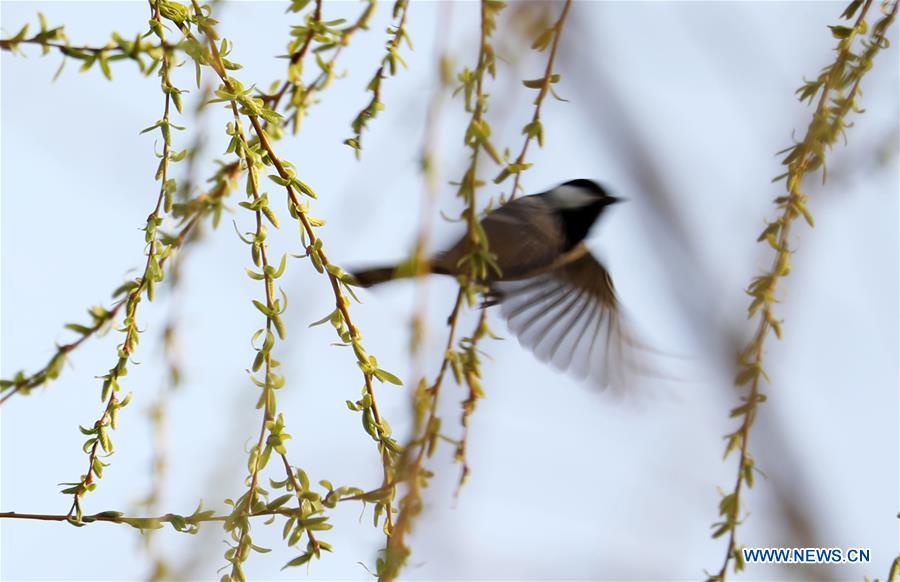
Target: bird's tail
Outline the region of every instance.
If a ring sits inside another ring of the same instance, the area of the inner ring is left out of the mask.
[[[399,268],[395,265],[384,267],[376,267],[354,272],[353,274],[361,287],[368,287],[406,276],[409,276],[398,272]]]
[[[443,265],[443,260],[439,257],[434,260],[417,266],[413,261],[409,260],[402,262],[398,265],[377,267],[352,272],[360,287],[369,287],[393,280],[409,278],[431,274],[439,274],[448,275],[452,273]]]

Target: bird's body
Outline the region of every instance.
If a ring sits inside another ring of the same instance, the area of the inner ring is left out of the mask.
[[[571,238],[567,235],[564,221],[541,201],[540,194],[516,199],[488,214],[480,221],[488,239],[490,252],[493,256],[499,271],[490,273],[489,278],[500,280],[520,279],[553,268],[564,262],[580,244],[586,233]],[[455,273],[461,261],[469,251],[467,238],[463,237],[451,248],[435,257],[433,263],[437,272]],[[600,209],[592,213],[590,220],[592,224]]]
[[[480,222],[499,273],[491,269],[483,283],[489,287],[486,305],[500,304],[501,313],[520,342],[543,361],[550,361],[558,368],[572,371],[579,376],[596,375],[604,387],[619,377],[626,359],[625,348],[632,344],[620,323],[619,308],[610,276],[603,266],[590,252],[583,241],[606,207],[618,201],[593,181],[581,179],[567,182],[546,192],[516,199],[487,214]],[[429,261],[430,273],[457,275],[465,268],[463,259],[470,251],[468,239],[463,236],[458,242]],[[380,267],[354,273],[361,286],[367,287],[410,274],[402,272],[396,267]]]

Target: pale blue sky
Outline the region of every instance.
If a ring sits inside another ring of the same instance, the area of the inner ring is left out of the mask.
[[[413,539],[410,579],[696,579],[720,565],[725,544],[708,538],[721,488],[733,485],[735,461],[721,462],[722,436],[735,426],[726,413],[736,402],[726,330],[747,335],[745,286],[770,260],[765,247],[753,243],[783,186],[769,181],[781,172],[776,155],[808,122],[811,110],[794,99],[793,90],[833,58],[829,29],[844,7],[836,3],[578,3],[560,48],[560,92],[570,103],[545,102],[546,148],[528,153],[535,167],[522,178],[530,192],[576,177],[599,179],[630,201],[605,217],[590,246],[606,260],[626,308],[654,345],[689,356],[685,382],[663,387],[662,396],[636,405],[615,403],[536,361],[512,339],[485,343],[485,398],[472,418],[470,451],[473,475],[457,501],[452,497],[458,471],[445,449],[429,465],[437,474]],[[884,577],[897,548],[898,466],[898,63],[896,42],[863,83],[865,112],[831,154],[832,181],[808,183],[817,228],[796,227],[794,268],[781,295],[786,338],[768,343],[767,368],[773,381],[750,442],[759,467],[769,475],[745,497],[750,514],[739,541],[750,546],[794,546],[800,538],[786,525],[784,498],[808,518],[815,546],[872,548],[873,564],[809,570],[756,566],[745,579]],[[84,309],[109,302],[109,292],[142,263],[142,225],[155,200],[153,136],[137,134],[161,115],[158,79],[140,77],[131,63],[114,63],[114,82],[70,64],[55,83],[50,82],[60,59],[26,47],[27,59],[2,54],[2,304],[2,377],[43,366],[56,343],[70,340],[62,324],[85,320]],[[434,81],[433,38],[441,3],[414,2],[408,26],[416,51],[402,51],[411,68],[384,82],[385,109],[365,136],[362,163],[343,144],[351,120],[369,99],[362,91],[380,56],[391,6],[381,4],[370,31],[355,38],[341,61],[351,75],[337,82],[312,111],[299,137],[279,141],[277,149],[320,194],[312,213],[329,220],[322,232],[330,258],[347,267],[403,257],[415,238],[422,187],[417,165],[426,105]],[[243,273],[250,256],[228,222],[250,229],[249,215],[239,210],[189,252],[180,304],[186,381],[171,405],[171,465],[163,510],[190,514],[201,497],[211,509],[242,493],[246,444],[258,427],[257,390],[245,377],[260,316],[250,303],[261,289]],[[351,354],[333,346],[331,329],[305,327],[331,310],[329,286],[305,261],[291,261],[282,283],[291,300],[286,317],[289,339],[278,348],[288,382],[278,401],[293,435],[288,456],[315,478],[365,487],[376,486],[381,474],[375,448],[343,401],[358,398],[360,377]],[[69,505],[56,483],[78,479],[85,463],[78,429],[100,413],[98,376],[114,364],[116,333],[78,349],[59,381],[1,409],[0,511],[65,513]],[[147,575],[136,530],[102,523],[81,530],[60,524],[3,520],[0,524],[0,575],[4,579],[135,579]],[[154,304],[141,304],[142,345],[124,387],[135,394],[114,436],[117,452],[85,511],[126,510],[147,491],[151,443],[145,412],[161,386],[159,335],[170,305],[166,292]],[[282,74],[288,26],[299,21],[280,3],[227,3],[220,17],[243,83],[265,86]],[[143,3],[2,2],[3,36],[13,34],[40,9],[52,25],[64,23],[73,43],[103,44],[113,29],[130,38],[146,28],[147,6]],[[364,303],[351,309],[381,365],[408,379],[407,328],[413,285],[400,283],[360,294]],[[334,530],[323,536],[337,550],[309,567],[309,579],[365,579],[382,538],[356,504],[334,511]],[[514,41],[497,45],[507,64],[491,87],[495,142],[517,152],[533,98],[516,80],[540,76],[544,57],[516,53]],[[212,579],[223,564],[224,532],[211,525],[195,538],[165,528],[157,536],[175,566],[191,578]],[[279,526],[258,525],[253,540],[274,553],[253,556],[245,567],[252,579],[302,579],[307,569],[279,570],[297,551],[282,548]],[[447,101],[440,133],[443,184],[461,176],[463,115],[460,100]],[[431,284],[428,374],[434,373],[453,296],[452,281]],[[472,63],[477,4],[455,3],[449,23],[454,62]],[[399,435],[407,435],[408,391],[387,385],[377,387],[382,410]],[[269,193],[285,227],[270,235],[273,254],[301,252],[281,196]],[[214,110],[206,123],[210,158],[224,151],[224,112]],[[454,422],[463,392],[450,384],[444,402],[445,424]],[[326,3],[326,14],[354,18],[361,4]],[[870,152],[892,139],[890,162],[878,167]],[[448,242],[458,228],[437,219],[435,239]],[[446,185],[439,204],[449,214],[459,208]],[[175,83],[192,90],[193,67],[184,67]],[[660,196],[676,205],[677,215],[657,211]],[[495,313],[494,329],[507,335]],[[191,139],[176,133],[178,148]]]

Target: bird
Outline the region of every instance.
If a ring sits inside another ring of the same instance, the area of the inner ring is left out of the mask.
[[[633,349],[641,346],[626,327],[611,276],[605,267],[586,246],[585,238],[606,210],[623,199],[610,195],[597,181],[582,178],[567,181],[544,192],[516,198],[485,214],[480,223],[496,265],[481,282],[486,288],[483,306],[488,307],[499,305],[501,315],[522,346],[532,351],[537,358],[581,379],[593,378],[604,388],[614,384],[621,389],[627,370],[635,366]],[[458,276],[468,268],[463,261],[470,249],[469,239],[464,235],[457,243],[427,260],[427,273]],[[364,269],[352,273],[360,287],[368,287],[417,274],[407,264]]]

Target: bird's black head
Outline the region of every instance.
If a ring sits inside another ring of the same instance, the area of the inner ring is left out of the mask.
[[[565,239],[565,246],[567,250],[575,246],[585,238],[593,225],[606,207],[621,200],[608,194],[606,190],[598,183],[588,179],[574,179],[566,182],[547,192],[552,206],[561,216]]]

